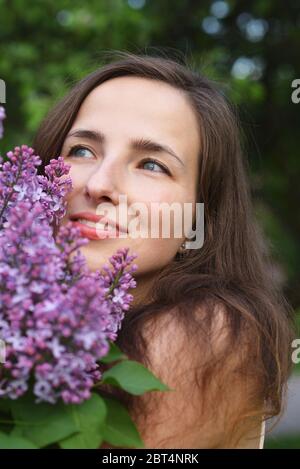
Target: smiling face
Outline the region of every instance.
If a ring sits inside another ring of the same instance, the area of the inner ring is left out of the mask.
[[[66,196],[67,204],[67,212],[60,224],[66,224],[73,215],[80,212],[99,213],[99,203],[110,203],[112,208],[105,213],[108,218],[121,224],[118,217],[121,211],[120,194],[126,197],[127,207],[140,202],[151,213],[161,216],[161,210],[152,205],[163,203],[170,205],[175,202],[183,206],[185,202],[195,203],[198,174],[198,158],[200,147],[200,140],[197,120],[193,110],[185,95],[180,91],[161,81],[126,76],[108,80],[93,90],[84,101],[65,141],[61,153],[67,163],[71,165],[70,174],[73,185],[72,191]],[[135,261],[138,267],[136,274],[137,286],[132,292],[136,298],[141,291],[146,291],[157,271],[169,263],[174,257],[185,237],[184,232],[181,237],[165,237],[151,238],[151,221],[140,217],[141,213],[128,210],[127,225],[122,227],[135,226],[148,233],[148,237],[114,237],[90,240],[81,250],[84,255],[91,270],[99,269],[118,248],[126,246],[130,248],[129,253],[135,252],[138,256]],[[135,224],[139,219],[139,225]]]

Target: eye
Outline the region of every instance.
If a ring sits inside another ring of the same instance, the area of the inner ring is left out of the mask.
[[[70,149],[67,156],[70,156],[77,157],[75,156],[84,157],[84,152],[86,151],[90,153],[93,157],[93,154],[88,148],[81,145],[75,145],[70,148]]]
[[[171,175],[171,174],[167,167],[166,167],[154,159],[149,159],[145,159],[142,161],[141,160],[141,165],[143,166],[147,164],[150,164],[150,168],[149,168],[151,172],[161,172]],[[152,170],[154,166],[155,166],[161,169],[158,171],[154,171]]]

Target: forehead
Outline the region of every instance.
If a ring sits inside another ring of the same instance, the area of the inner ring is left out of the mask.
[[[86,97],[81,107],[73,127],[77,127],[100,130],[106,135],[108,140],[119,139],[129,139],[133,137],[146,137],[158,140],[168,144],[186,160],[195,159],[199,153],[200,145],[199,127],[195,113],[186,96],[183,92],[161,81],[127,76],[110,79],[97,87]]]

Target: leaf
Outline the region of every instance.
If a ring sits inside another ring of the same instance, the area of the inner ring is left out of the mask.
[[[38,447],[32,443],[32,442],[27,439],[23,437],[11,434],[6,434],[2,432],[0,432],[0,449],[38,449]]]
[[[77,427],[73,417],[67,410],[68,406],[62,403],[55,404],[55,405],[44,403],[35,404],[33,396],[28,395],[20,399],[11,402],[11,409],[15,420],[20,423],[19,427],[21,428],[23,437],[27,438],[40,448],[56,442],[72,434],[77,432]]]
[[[91,398],[80,405],[71,405],[67,408],[75,422],[78,433],[65,439],[58,444],[65,449],[95,449],[99,448],[103,440],[103,428],[107,413],[106,406],[102,398],[96,394],[92,394]]]
[[[119,348],[115,343],[111,342],[110,345],[110,349],[108,353],[105,357],[101,358],[100,362],[106,363],[110,363],[119,360],[123,360],[128,358]]]
[[[108,383],[114,386],[119,387],[134,395],[140,395],[146,392],[158,390],[161,391],[170,391],[171,389],[152,374],[148,369],[138,362],[129,360],[127,360],[117,364],[103,373],[101,383]]]
[[[15,425],[13,429],[11,430],[9,434],[12,436],[23,437],[23,435],[22,428],[20,426],[16,425]]]
[[[6,398],[0,398],[0,412],[7,413],[11,412],[10,411],[10,400]]]
[[[105,397],[104,399],[107,410],[107,417],[103,434],[103,440],[115,446],[119,447],[140,448],[144,448],[144,444],[140,437],[138,431],[127,410],[120,402],[115,399]]]

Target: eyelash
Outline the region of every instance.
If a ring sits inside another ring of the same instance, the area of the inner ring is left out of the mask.
[[[144,158],[141,162],[141,163],[152,162],[159,166],[163,171],[164,173],[169,175],[170,177],[171,175],[171,174],[168,168],[161,163],[156,160],[157,159],[148,158]],[[88,148],[82,145],[75,145],[71,147],[68,152],[67,157],[71,156],[76,150],[82,149],[86,149],[92,153],[92,151]],[[155,171],[150,171],[153,172],[157,172]]]
[[[141,162],[141,164],[148,162],[154,163],[160,167],[163,171],[164,173],[169,175],[170,177],[171,175],[171,174],[167,167],[162,164],[155,159],[148,158],[144,158]],[[155,171],[150,171],[153,172],[157,172]]]

